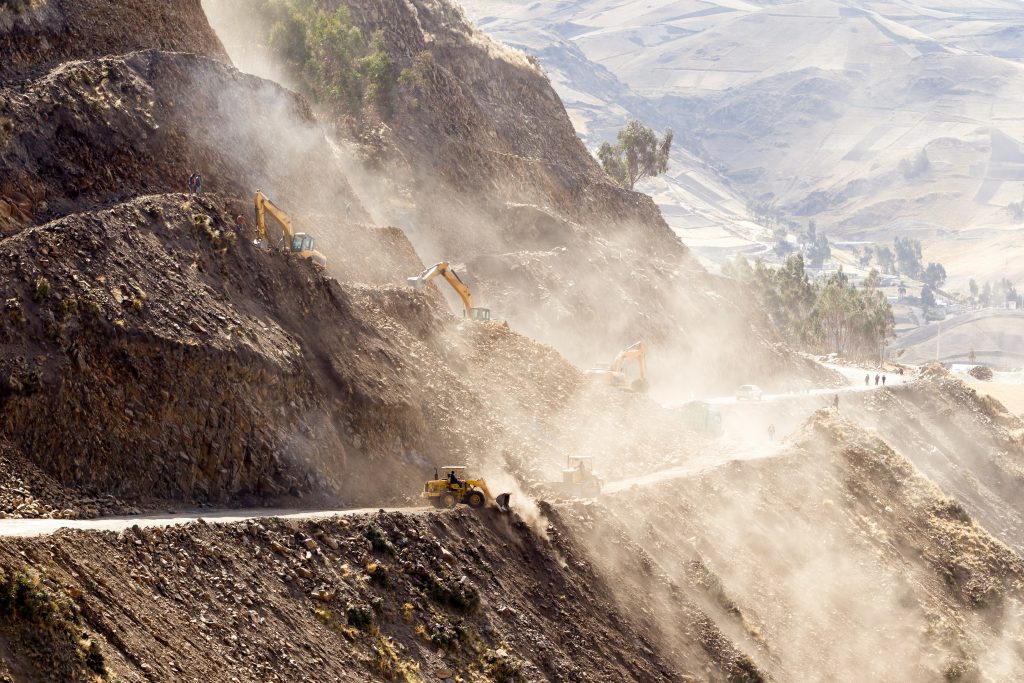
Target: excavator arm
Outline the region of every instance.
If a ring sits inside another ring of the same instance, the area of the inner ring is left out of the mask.
[[[264,195],[261,191],[257,190],[255,197],[256,220],[258,232],[258,237],[261,242],[267,240],[266,221],[265,217],[268,212],[280,225],[284,232],[286,243],[290,245],[296,232],[290,218],[268,198]]]
[[[612,372],[621,372],[626,361],[631,358],[637,358],[640,372],[640,380],[646,380],[646,348],[642,341],[636,343],[619,353],[611,366]]]
[[[447,281],[460,297],[464,306],[464,316],[469,318],[486,320],[490,319],[490,310],[474,307],[472,295],[470,289],[450,266],[448,262],[440,262],[423,271],[419,276],[408,278],[409,284],[418,289],[440,275]]]
[[[621,375],[624,366],[627,360],[633,358],[637,358],[639,369],[639,379],[633,382],[633,386],[634,390],[641,391],[646,391],[648,386],[647,378],[646,357],[646,348],[644,343],[641,341],[632,345],[618,354],[610,368],[613,375]]]

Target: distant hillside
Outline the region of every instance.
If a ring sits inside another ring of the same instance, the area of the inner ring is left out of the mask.
[[[917,328],[897,340],[891,352],[904,351],[901,361],[913,364],[923,364],[937,359],[943,363],[958,362],[968,362],[971,349],[975,352],[977,362],[1001,369],[1009,370],[1024,367],[1024,311],[1012,310],[986,309],[925,326]]]
[[[1019,36],[1024,24],[1024,6],[1012,2],[941,3],[823,0],[784,2],[669,0],[649,4],[639,11],[623,0],[584,0],[568,3],[520,3],[467,0],[467,10],[491,34],[537,53],[589,143],[596,144],[629,117],[639,117],[658,127],[673,126],[683,146],[673,163],[680,183],[649,185],[669,217],[698,252],[713,257],[707,225],[721,220],[712,246],[730,247],[729,238],[758,239],[743,220],[745,199],[771,202],[797,221],[814,218],[825,232],[845,238],[888,241],[894,233],[926,240],[926,257],[945,259],[954,285],[964,288],[968,277],[1024,277],[1020,259],[989,260],[994,245],[1008,247],[1021,232],[1011,225],[1007,205],[1021,200],[1024,187],[1024,118],[1018,105],[1024,93]]]

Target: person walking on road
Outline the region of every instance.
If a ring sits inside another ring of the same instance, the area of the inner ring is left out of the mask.
[[[774,424],[770,424],[768,428],[768,433],[770,441],[774,441],[775,432],[776,432]]]
[[[876,374],[874,380],[875,387],[879,385],[880,377],[878,374]]]
[[[870,376],[871,375],[867,374],[865,376],[865,386],[870,386]]]
[[[883,374],[882,377],[882,386],[884,387],[886,383],[886,375]]]
[[[834,399],[833,404],[836,411],[838,412],[839,408],[839,395],[838,393],[834,395]]]

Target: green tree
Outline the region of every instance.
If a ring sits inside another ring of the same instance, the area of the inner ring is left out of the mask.
[[[882,281],[880,273],[877,269],[872,269],[865,280],[865,287],[869,289],[878,289],[881,285]]]
[[[894,256],[892,251],[887,246],[877,245],[875,247],[875,260],[882,272],[888,274],[892,274],[894,271]]]
[[[667,171],[670,152],[673,140],[673,132],[668,129],[660,140],[653,130],[634,120],[618,133],[618,144],[603,143],[598,151],[598,157],[605,171],[623,187],[634,191],[637,182],[646,177],[654,177]]]
[[[934,289],[941,288],[947,279],[947,275],[943,265],[936,263],[929,263],[924,272],[923,280]]]
[[[922,149],[913,159],[905,159],[900,162],[899,169],[905,179],[910,180],[918,178],[926,174],[930,167],[930,160],[927,155],[926,151]]]
[[[969,289],[972,299],[977,299],[979,292],[979,287],[976,281],[972,278],[969,282]]]
[[[894,240],[894,248],[897,265],[900,273],[915,279],[919,279],[922,274],[922,267],[921,263],[922,253],[920,241],[909,238],[896,237]]]
[[[936,306],[936,301],[933,289],[929,284],[925,284],[922,289],[920,298],[922,306],[925,310],[925,311]]]
[[[821,268],[826,260],[831,256],[831,249],[827,238],[824,235],[818,234],[814,242],[807,247],[807,257],[810,266],[814,268]]]

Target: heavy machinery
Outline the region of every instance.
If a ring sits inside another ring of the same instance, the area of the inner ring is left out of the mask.
[[[589,377],[609,382],[612,386],[620,388],[630,388],[638,392],[646,392],[648,388],[646,361],[646,346],[640,341],[621,351],[610,365],[602,364],[596,365],[587,373]],[[632,358],[637,358],[639,366],[639,377],[630,384],[626,375],[623,371],[626,361]]]
[[[452,287],[462,300],[464,307],[464,317],[474,320],[487,321],[491,319],[491,311],[486,308],[474,307],[472,295],[468,287],[451,267],[448,262],[440,262],[423,271],[419,276],[407,278],[407,282],[415,288],[419,289],[439,275],[443,277]]]
[[[447,466],[440,468],[444,474],[440,479],[435,468],[435,478],[427,482],[421,495],[435,508],[453,508],[459,504],[465,504],[476,510],[488,503],[492,503],[503,512],[509,512],[510,493],[503,493],[495,497],[491,493],[484,479],[466,479],[466,466]]]
[[[567,465],[562,471],[562,481],[553,486],[558,493],[572,497],[583,498],[590,498],[597,497],[601,492],[602,480],[595,475],[593,468],[594,456],[584,456],[577,455],[568,457]]]
[[[297,233],[288,215],[277,206],[258,189],[255,195],[256,224],[258,232],[257,245],[264,245],[268,240],[265,215],[269,213],[280,225],[284,233],[283,244],[290,252],[304,259],[309,259],[317,269],[326,269],[327,259],[323,254],[315,250],[313,237],[305,233]]]

